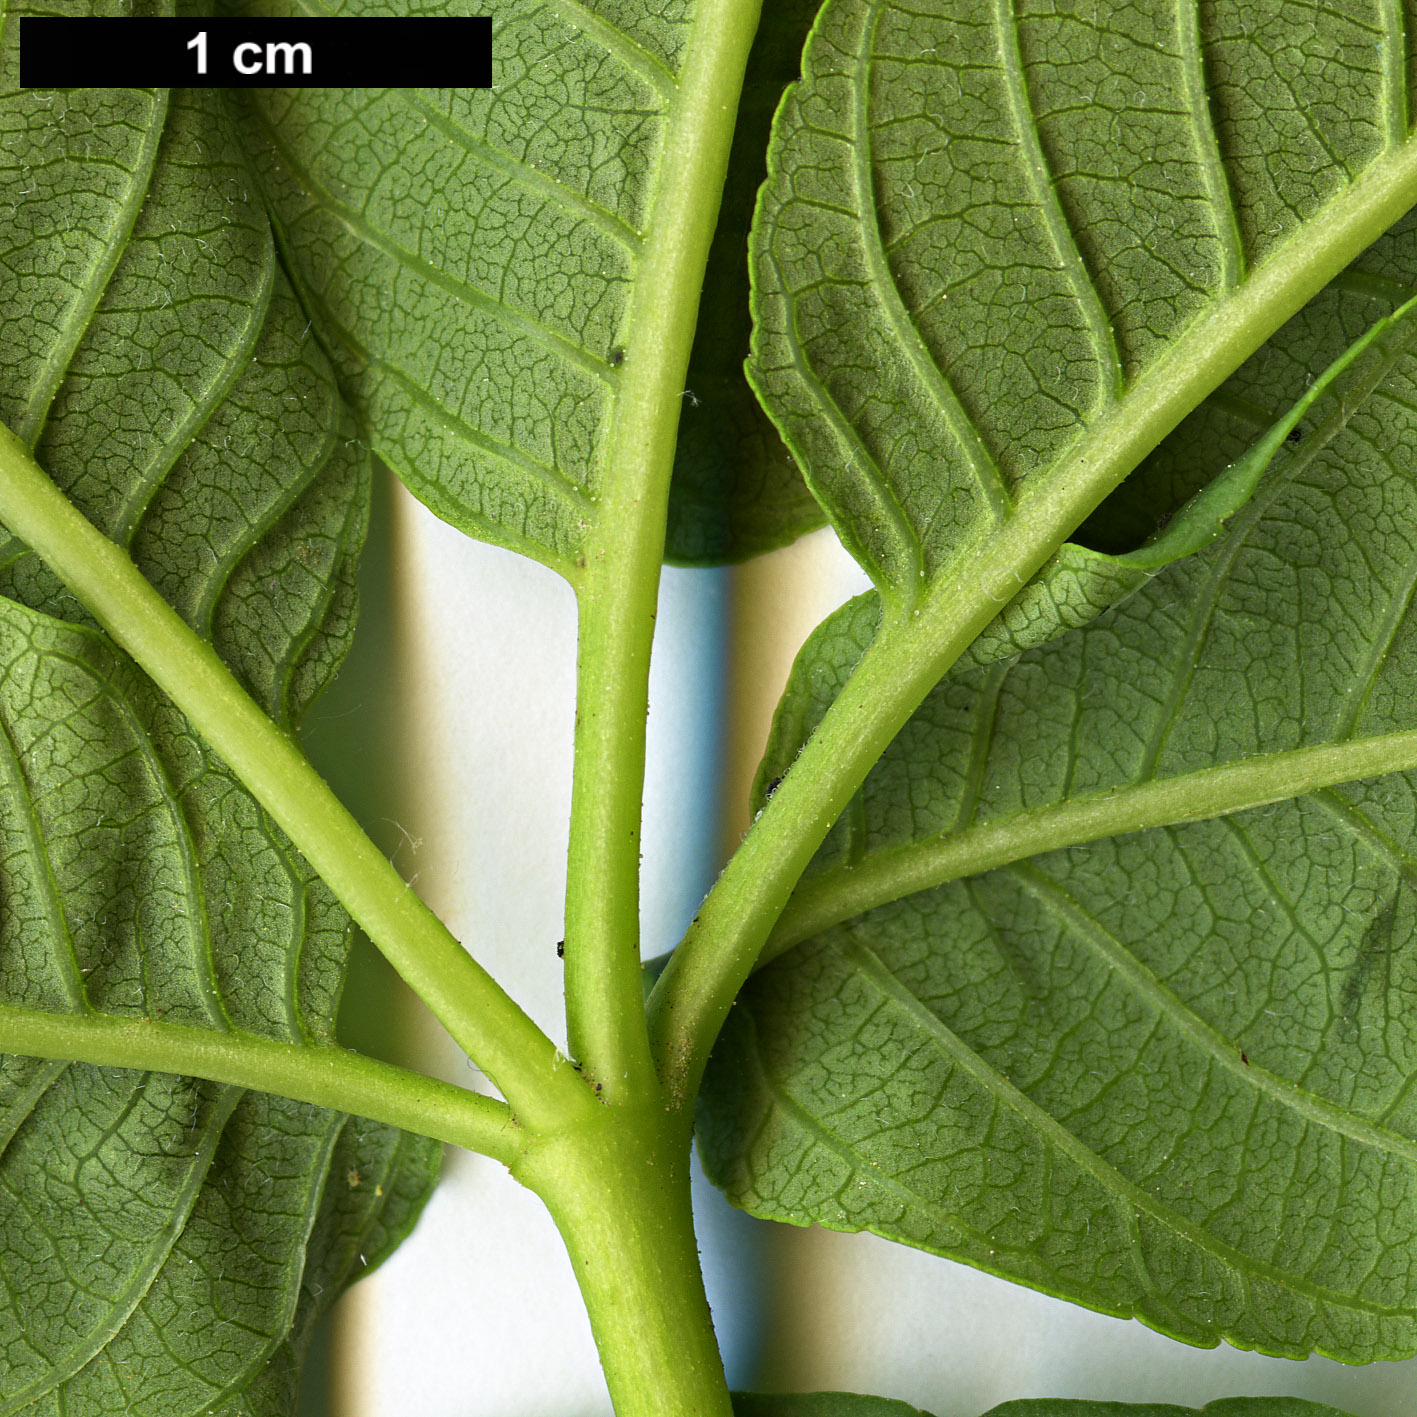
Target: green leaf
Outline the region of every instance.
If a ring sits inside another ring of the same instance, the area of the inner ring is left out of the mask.
[[[353,630],[356,596],[353,573],[367,522],[369,460],[276,258],[270,228],[236,137],[229,97],[216,89],[158,93],[135,90],[15,91],[13,25],[1,108],[0,183],[17,208],[12,228],[23,235],[0,263],[0,416],[90,519],[131,553],[144,573],[200,634],[210,639],[263,707],[283,723],[300,716],[341,661]],[[82,609],[22,542],[0,539],[0,592],[61,617],[87,622]]]
[[[728,1027],[706,1082],[702,1140],[709,1170],[737,1203],[780,1220],[877,1231],[1199,1343],[1228,1342],[1288,1356],[1317,1350],[1355,1362],[1417,1350],[1417,1290],[1407,1258],[1417,1226],[1417,1124],[1408,1099],[1417,1051],[1409,1004],[1417,853],[1417,724],[1408,687],[1417,668],[1417,555],[1409,530],[1417,521],[1417,364],[1407,327],[1360,359],[1219,542],[1169,567],[1121,607],[1014,660],[954,671],[922,704],[831,833],[784,917],[776,945],[811,940],[754,979]],[[1280,333],[1175,440],[1176,446],[1245,405],[1263,428],[1331,348],[1351,339],[1355,290],[1402,298],[1413,253],[1408,226]],[[759,784],[764,795],[792,761],[874,633],[875,608],[863,599],[828,620],[798,662]]]
[[[825,516],[744,377],[742,365],[748,353],[751,328],[747,263],[748,232],[757,193],[766,173],[766,149],[771,120],[786,86],[799,76],[801,50],[820,0],[778,0],[766,5],[747,70],[720,213],[705,278],[699,322],[690,361],[668,512],[666,559],[685,564],[711,564],[741,560],[785,544],[824,523]]]
[[[75,1411],[284,1413],[313,1318],[411,1225],[433,1179],[438,1150],[426,1141],[318,1108],[199,1081],[8,1057],[0,1074],[0,1187],[7,1198],[0,1221],[0,1345],[8,1381],[0,1412]],[[0,891],[8,906],[0,920],[0,1003],[17,1009],[133,1017],[328,1047],[347,939],[347,919],[301,859],[174,711],[102,635],[0,600]]]
[[[379,454],[435,513],[467,532],[573,573],[608,480],[603,460],[614,405],[630,368],[631,304],[647,247],[659,158],[691,32],[692,7],[670,0],[651,6],[509,0],[495,15],[496,84],[489,90],[277,90],[256,94],[256,114],[270,147],[261,176],[282,244],[306,302]],[[406,13],[459,14],[478,7],[423,0]],[[315,7],[271,0],[244,9],[274,14]],[[367,0],[334,6],[344,15],[384,8]]]
[[[1351,1415],[1330,1406],[1292,1397],[1237,1397],[1213,1401],[1199,1409],[1152,1403],[1138,1404],[1067,1399],[1029,1399],[1005,1403],[991,1410],[984,1417],[1351,1417]]]
[[[1132,594],[1171,562],[1193,554],[1221,536],[1232,517],[1249,501],[1272,462],[1296,436],[1300,421],[1378,339],[1399,335],[1403,326],[1417,317],[1417,300],[1408,299],[1395,311],[1377,320],[1323,370],[1247,449],[1197,488],[1175,512],[1165,513],[1154,533],[1133,550],[1112,554],[1066,541],[956,660],[955,671],[1009,658],[1087,624]],[[880,618],[879,594],[871,591],[842,613],[842,625],[819,628],[833,642],[845,633],[855,645],[838,663],[847,674],[873,637]],[[1296,331],[1328,317],[1340,331],[1343,317],[1321,304],[1273,343],[1276,350],[1293,342]],[[764,800],[764,782],[774,780],[792,761],[770,748],[757,782],[758,807]],[[1237,396],[1224,394],[1210,401],[1206,412],[1228,413]],[[1330,437],[1343,416],[1341,412],[1316,437]],[[794,755],[805,736],[788,729]],[[817,647],[808,656],[835,659],[830,649]],[[1183,441],[1199,440],[1199,429],[1190,426]],[[1252,400],[1243,404],[1252,417],[1261,411]],[[795,723],[799,710],[787,707],[785,716]],[[1392,281],[1388,297],[1404,288]],[[1206,461],[1191,455],[1192,468]],[[1366,307],[1374,302],[1371,294],[1360,302]],[[1111,510],[1104,509],[1096,520],[1101,523]],[[1254,373],[1233,382],[1252,382]]]
[[[520,0],[498,6],[493,91],[271,92],[256,100],[274,160],[262,163],[263,180],[304,296],[383,457],[433,510],[467,532],[568,569],[579,555],[606,478],[605,441],[630,339],[630,307],[649,232],[661,147],[692,24],[692,6],[559,6]],[[699,565],[741,559],[790,541],[825,519],[741,372],[749,343],[747,234],[773,112],[797,65],[818,0],[768,5],[749,71],[685,386],[665,550],[671,560]],[[242,8],[275,15],[319,8],[287,0],[266,0]],[[442,0],[421,0],[415,12],[445,14],[461,9]],[[362,1],[335,6],[342,14],[377,8]]]
[[[1319,72],[1242,5],[1197,10],[1160,0],[1129,9],[1126,27],[1099,27],[1082,15],[996,0],[985,7],[959,0],[931,7],[829,0],[806,48],[803,79],[781,108],[752,244],[755,328],[750,374],[841,537],[896,609],[959,593],[958,570],[985,545],[1008,542],[1015,524],[1086,514],[1094,489],[1113,485],[1193,403],[1291,313],[1280,288],[1317,290],[1333,271],[1304,277],[1343,208],[1370,241],[1412,202],[1404,24],[1395,7],[1372,6],[1368,16],[1318,12],[1312,41],[1345,61]]]
[[[927,1413],[899,1401],[855,1394],[834,1392],[802,1394],[766,1394],[732,1393],[734,1417],[930,1417]]]
[[[0,1066],[0,1117],[8,1144],[0,1177],[7,1203],[0,1233],[8,1298],[0,1312],[0,1346],[7,1376],[3,1412],[219,1413],[223,1417],[284,1417],[293,1410],[300,1363],[315,1320],[344,1286],[383,1258],[412,1226],[433,1179],[437,1154],[418,1138],[267,1096],[173,1077],[6,1058]]]
[[[1285,1397],[1240,1397],[1214,1401],[1199,1409],[1152,1403],[1139,1404],[1070,1399],[1030,1399],[1008,1402],[990,1410],[984,1417],[1351,1417],[1338,1409],[1302,1399]],[[766,1394],[734,1393],[733,1398],[735,1417],[908,1417],[930,1416],[900,1401],[845,1393]]]
[[[368,458],[279,263],[225,96],[217,91],[18,91],[13,8],[0,46],[0,190],[14,215],[0,265],[0,414],[94,522],[132,553],[142,570],[280,722],[294,723],[340,663],[354,624],[354,566],[367,520]],[[0,1412],[289,1413],[314,1319],[410,1228],[435,1178],[437,1147],[382,1125],[216,1083],[8,1055],[0,1063],[0,1366],[6,1374]],[[0,982],[0,1004],[33,1018],[71,1015],[196,1025],[234,1043],[255,1036],[329,1048],[349,929],[346,914],[226,768],[22,544],[0,533]]]

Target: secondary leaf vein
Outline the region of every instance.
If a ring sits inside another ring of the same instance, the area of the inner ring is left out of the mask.
[[[852,86],[852,168],[855,179],[857,216],[864,235],[864,255],[887,321],[929,396],[936,402],[996,523],[1012,509],[1013,499],[1006,480],[948,377],[925,344],[921,331],[908,309],[888,257],[872,176],[872,147],[869,108],[873,43],[862,43],[858,58],[856,78]],[[879,0],[871,10],[870,34],[873,38],[884,8]],[[911,527],[916,556],[923,554],[919,533]],[[917,575],[922,573],[917,559]]]
[[[994,0],[994,12],[1005,91],[1018,140],[1022,165],[1042,221],[1092,339],[1104,396],[1110,402],[1120,396],[1126,382],[1115,333],[1094,281],[1085,264],[1077,238],[1063,210],[1042,145],[1021,55],[1018,17],[1012,0]]]

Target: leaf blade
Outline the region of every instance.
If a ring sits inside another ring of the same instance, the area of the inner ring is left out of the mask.
[[[8,1129],[0,1176],[12,1199],[0,1254],[17,1306],[0,1318],[0,1340],[17,1383],[17,1411],[50,1390],[77,1404],[161,1412],[176,1390],[190,1403],[218,1403],[261,1378],[272,1358],[292,1342],[306,1262],[334,1270],[321,1307],[358,1272],[359,1233],[339,1235],[323,1222],[320,1253],[306,1254],[324,1195],[358,1166],[380,1187],[392,1161],[428,1182],[437,1147],[335,1113],[228,1086],[70,1065],[53,1075],[39,1094],[21,1078],[26,1109]],[[31,867],[7,829],[5,956],[13,962],[2,987],[6,1006],[136,1017],[328,1047],[348,922],[306,867],[172,710],[98,634],[4,602],[0,718],[29,787]],[[123,1284],[87,1275],[95,1295],[133,1296],[133,1302],[102,1305],[64,1342],[51,1328],[83,1320],[73,1301],[49,1307],[72,1254],[110,1254],[146,1234],[141,1267]],[[190,1178],[169,1201],[153,1170],[168,1150],[194,1159]],[[134,1130],[117,1122],[152,1094],[166,1098],[158,1120]],[[74,1125],[105,1110],[115,1117],[84,1142]],[[90,1221],[93,1235],[61,1237],[66,1215]],[[126,1364],[158,1385],[113,1386]],[[38,902],[26,883],[45,877],[56,883],[53,896]],[[58,1226],[61,1238],[36,1258],[33,1240]],[[183,1356],[175,1375],[156,1355],[170,1348]],[[372,1203],[357,1218],[367,1231],[383,1208]],[[139,1137],[170,1135],[169,1143],[138,1145]],[[391,1176],[390,1187],[404,1195],[409,1179]]]
[[[1200,1409],[1184,1408],[1169,1404],[1106,1402],[1072,1399],[1028,1399],[1005,1403],[991,1410],[985,1417],[1350,1417],[1331,1406],[1300,1398],[1286,1397],[1238,1397],[1212,1401]]]
[[[690,359],[668,510],[665,559],[676,564],[700,565],[739,561],[785,544],[825,523],[824,515],[747,382],[743,369],[751,338],[747,260],[748,233],[758,189],[766,174],[765,151],[773,113],[786,86],[798,77],[802,45],[818,10],[817,0],[794,0],[765,7],[747,70],[719,218],[705,276],[699,322]]]
[[[1136,1403],[1066,1399],[1026,1399],[1008,1402],[991,1409],[983,1417],[1350,1417],[1331,1406],[1297,1398],[1240,1397],[1213,1401],[1200,1410],[1163,1403]],[[733,1393],[735,1417],[878,1417],[928,1416],[900,1401],[846,1393],[760,1394]]]
[[[732,1393],[734,1417],[929,1417],[929,1415],[900,1401],[849,1393],[826,1393],[780,1394]]]
[[[356,607],[353,573],[367,518],[370,470],[323,356],[307,337],[307,324],[280,269],[224,95],[198,90],[147,107],[112,125],[119,145],[139,130],[141,166],[121,201],[96,211],[90,168],[106,173],[128,161],[76,99],[56,125],[37,95],[7,94],[6,109],[17,125],[7,189],[24,185],[23,165],[44,166],[54,185],[26,219],[32,235],[7,261],[6,384],[0,411],[80,509],[134,557],[145,573],[196,630],[216,645],[265,709],[284,723],[298,718],[344,656]],[[83,616],[58,581],[12,536],[0,545],[0,591],[60,617]],[[43,342],[53,322],[45,315],[76,282],[63,262],[65,246],[90,221],[113,237],[87,265],[57,364]]]
[[[783,104],[753,242],[756,336],[750,374],[846,544],[887,596],[905,606],[938,589],[1012,518],[1014,499],[1050,504],[1109,456],[1110,428],[1135,408],[1141,424],[1155,408],[1154,391],[1204,361],[1188,341],[1227,304],[1244,324],[1244,289],[1304,256],[1318,210],[1410,142],[1379,122],[1398,74],[1389,64],[1354,81],[1352,114],[1325,109],[1324,153],[1307,176],[1289,168],[1288,208],[1248,141],[1250,115],[1236,114],[1205,88],[1203,66],[1248,66],[1256,102],[1288,92],[1290,51],[1263,52],[1258,38],[1218,17],[1203,37],[1174,5],[1149,5],[1128,30],[1100,43],[1083,19],[997,4],[983,17],[967,6],[940,5],[927,14],[845,0],[826,6],[807,50],[805,76]],[[1406,207],[1403,201],[1372,226],[1369,240]],[[1165,173],[1163,180],[1130,181],[1132,172]],[[1140,102],[1145,93],[1167,96],[1158,108]],[[1131,233],[1156,232],[1145,250]]]
[[[1398,984],[1411,858],[1408,775],[1332,787],[1309,780],[1302,800],[1186,826],[1187,818],[1251,806],[1240,800],[1203,810],[1190,784],[1280,766],[1288,755],[1373,749],[1368,772],[1410,767],[1411,715],[1396,687],[1410,670],[1412,570],[1403,514],[1373,516],[1410,495],[1407,419],[1413,358],[1402,340],[1373,354],[1216,544],[1168,568],[1120,608],[1011,662],[957,669],[931,694],[825,843],[803,895],[875,874],[875,912],[818,915],[826,931],[750,986],[711,1082],[706,1152],[736,1198],[780,1218],[875,1230],[1184,1337],[1296,1355],[1313,1348],[1353,1360],[1413,1350],[1413,1300],[1400,1263],[1414,1157],[1405,1100],[1409,1049]],[[875,607],[858,601],[826,623],[796,674],[758,791],[785,771],[875,632]],[[1238,376],[1223,400],[1280,398],[1325,344],[1347,339],[1342,290],[1303,314]],[[1033,860],[1023,826],[1064,805],[1099,813],[1095,828]],[[1176,790],[1168,827],[1108,839],[1151,823],[1110,816],[1137,787]],[[928,841],[943,854],[962,848],[956,881],[913,895],[908,856]],[[1386,1197],[1326,1236],[1319,1214],[1336,1193]],[[967,863],[969,839],[1021,833],[996,859]],[[1410,225],[1365,260],[1411,261]]]
[[[498,53],[506,56],[496,89],[409,97],[394,91],[357,96],[278,93],[261,96],[256,107],[277,160],[262,169],[283,249],[378,451],[422,501],[461,529],[569,571],[595,518],[594,504],[605,476],[602,445],[619,383],[635,276],[646,240],[653,165],[690,27],[685,16],[527,3],[505,8],[499,19]],[[427,190],[404,190],[398,173],[420,169]],[[262,5],[260,13],[287,12],[291,6]]]
[[[278,722],[294,724],[333,672],[349,643],[356,601],[353,573],[367,518],[368,459],[280,267],[221,93],[43,95],[17,90],[15,24],[0,47],[3,189],[21,218],[0,264],[4,365],[0,407],[88,515],[121,546]],[[286,1412],[313,1318],[414,1219],[432,1183],[437,1146],[339,1114],[215,1082],[6,1057],[0,1179],[8,1197],[0,1253],[7,1284],[0,1320],[7,1412],[54,1405],[158,1413],[221,1402],[250,1415]],[[72,1017],[180,1021],[229,1039],[280,1039],[294,1047],[330,1046],[349,920],[250,797],[19,540],[0,534],[0,773],[3,777],[4,1004],[30,1022]],[[359,1196],[347,1178],[362,1167],[371,1185]]]

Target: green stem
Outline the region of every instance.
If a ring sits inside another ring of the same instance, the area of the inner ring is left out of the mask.
[[[241,1032],[223,1032],[142,1018],[121,1018],[105,1015],[58,1015],[0,1005],[0,1052],[197,1077],[279,1095],[399,1127],[484,1154],[511,1166],[523,1150],[524,1135],[505,1104],[433,1078],[335,1047],[300,1046]]]
[[[655,1095],[639,974],[639,859],[649,670],[670,478],[697,309],[728,161],[742,78],[758,21],[760,0],[704,0],[679,83],[673,91],[655,198],[625,326],[630,332],[620,365],[613,417],[607,432],[603,466],[608,470],[582,560],[574,578],[580,613],[575,761],[566,905],[565,986],[569,1047],[584,1072],[602,1085],[606,1098]]]
[[[37,465],[25,445],[0,424],[0,519],[44,560],[120,646],[155,680],[273,817],[392,964],[499,1089],[524,1121],[559,1118],[586,1090],[543,1033],[467,952],[400,876],[307,761],[296,742],[262,712],[208,644],[194,633],[148,582],[127,555],[86,520]]]
[[[695,1095],[705,1061],[727,1012],[810,859],[870,769],[938,677],[931,661],[922,651],[923,637],[913,619],[884,624],[857,668],[719,878],[662,975],[651,997],[651,1024],[658,1065],[670,1098],[680,1106]],[[939,651],[954,660],[998,611],[993,601],[960,615]]]
[[[953,662],[1073,530],[1196,405],[1417,200],[1417,140],[1378,160],[1228,296],[1218,300],[1093,424],[1059,463],[1034,477],[1008,518],[980,534],[918,597],[914,587],[883,587],[884,622],[874,641],[709,895],[654,990],[650,1003],[651,1038],[657,1066],[676,1101],[694,1095],[711,1045],[811,856],[886,746]]]
[[[699,1268],[689,1195],[689,1126],[687,1116],[652,1105],[641,1108],[630,1104],[603,1111],[602,1125],[584,1124],[572,1134],[529,1146],[511,1172],[544,1200],[563,1235],[591,1322],[616,1417],[731,1417],[732,1411]]]

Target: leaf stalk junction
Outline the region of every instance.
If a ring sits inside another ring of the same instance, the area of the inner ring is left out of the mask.
[[[638,968],[638,858],[648,669],[669,476],[700,284],[717,213],[742,75],[758,20],[758,0],[716,0],[699,24],[675,94],[624,361],[625,376],[607,437],[608,490],[572,581],[581,607],[579,706],[567,905],[567,1027],[575,1067],[456,940],[359,829],[288,736],[255,706],[217,655],[52,484],[19,437],[0,429],[0,521],[31,545],[228,763],[506,1100],[505,1104],[337,1049],[301,1047],[153,1021],[0,1009],[0,1042],[10,1051],[210,1077],[376,1118],[494,1156],[546,1201],[569,1246],[620,1417],[728,1417],[730,1409],[701,1282],[688,1203],[687,1156],[693,1101],[709,1050],[736,993],[760,957],[909,884],[888,860],[849,886],[796,884],[829,829],[907,717],[1012,594],[1175,424],[1417,198],[1417,143],[1384,157],[1189,330],[1018,504],[927,585],[881,587],[886,613],[874,643],[711,893],[644,1010]],[[946,879],[1071,839],[1238,810],[1308,786],[1417,764],[1417,734],[1375,756],[1360,742],[1284,756],[1280,793],[1258,786],[1244,764],[1217,770],[1188,792],[1172,784],[1042,812],[991,837],[987,828],[941,842],[929,879]]]

